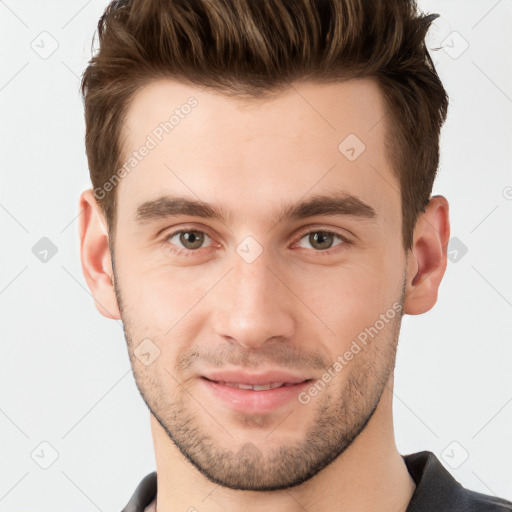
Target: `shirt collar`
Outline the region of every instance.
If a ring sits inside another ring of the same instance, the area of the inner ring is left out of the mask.
[[[436,510],[436,512],[451,512],[464,509],[460,508],[463,488],[444,467],[438,459],[432,452],[426,451],[416,453],[402,456],[409,472],[416,484],[416,488],[405,512],[418,512],[432,510]]]

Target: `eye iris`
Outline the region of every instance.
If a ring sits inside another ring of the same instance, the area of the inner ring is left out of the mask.
[[[309,235],[309,240],[312,246],[321,250],[327,249],[331,247],[333,242],[333,235],[325,232],[316,232]],[[314,245],[319,243],[320,247]],[[326,245],[326,240],[328,241]]]
[[[188,231],[180,234],[180,242],[188,249],[195,249],[201,247],[204,240],[204,234],[197,231]]]

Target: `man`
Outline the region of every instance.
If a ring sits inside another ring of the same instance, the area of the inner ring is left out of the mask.
[[[93,188],[82,193],[81,248],[83,271],[99,311],[108,318],[122,319],[135,381],[150,411],[157,470],[142,481],[124,511],[340,511],[441,511],[512,510],[510,502],[466,490],[445,470],[431,451],[401,456],[394,442],[392,414],[393,371],[402,316],[421,314],[433,308],[446,266],[450,232],[448,200],[431,194],[439,159],[439,132],[447,114],[448,99],[424,45],[425,34],[435,15],[422,16],[411,1],[304,0],[180,1],[136,0],[111,3],[99,23],[100,48],[82,77],[86,122],[86,146]]]

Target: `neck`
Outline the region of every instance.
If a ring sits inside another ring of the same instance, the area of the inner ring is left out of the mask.
[[[171,512],[179,510],[210,512],[237,512],[242,509],[247,512],[278,510],[285,512],[339,512],[343,511],[358,512],[377,510],[381,512],[405,512],[415,488],[415,484],[407,470],[404,460],[397,450],[394,438],[392,419],[392,389],[386,387],[375,413],[365,428],[349,447],[335,460],[309,480],[298,486],[271,492],[243,491],[222,487],[209,481],[184,457],[155,418],[151,415],[151,426],[155,448],[157,472],[157,512]]]

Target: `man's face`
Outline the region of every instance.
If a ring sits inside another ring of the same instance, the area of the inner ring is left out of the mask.
[[[402,247],[399,185],[384,154],[385,104],[376,84],[366,79],[334,84],[298,84],[271,100],[242,103],[221,95],[163,80],[139,90],[126,117],[125,159],[151,139],[158,142],[117,185],[117,218],[115,240],[115,285],[137,385],[151,412],[186,458],[207,478],[230,488],[259,490],[283,488],[305,482],[341,454],[370,421],[393,370],[403,299],[406,257]],[[274,390],[243,390],[205,380],[221,380],[219,372],[241,371],[237,381],[279,370],[305,383]],[[328,210],[305,208],[281,219],[284,210],[320,196],[355,198],[369,207],[363,207],[353,199]],[[177,197],[207,203],[225,215],[223,219],[200,216],[198,211],[178,208]],[[183,109],[168,134],[160,126],[192,96],[198,103]]]

